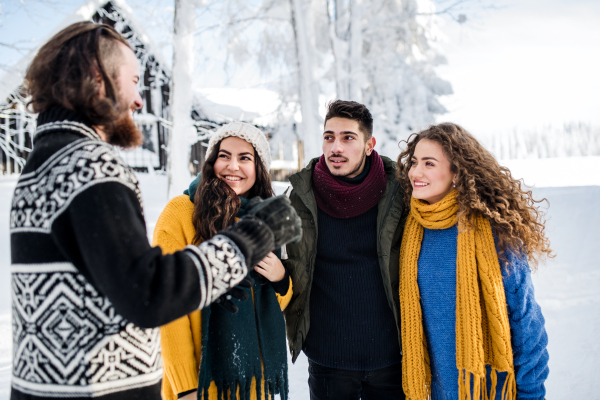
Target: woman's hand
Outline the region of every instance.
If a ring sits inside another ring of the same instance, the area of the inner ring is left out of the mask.
[[[195,391],[193,392],[188,394],[180,398],[179,400],[196,400],[197,398],[197,391]]]
[[[271,251],[267,256],[254,267],[255,271],[257,272],[266,278],[271,282],[277,282],[282,280],[285,276],[285,270],[281,262],[277,256]]]

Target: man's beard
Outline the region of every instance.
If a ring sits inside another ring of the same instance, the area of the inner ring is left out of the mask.
[[[108,143],[126,149],[131,149],[139,146],[143,144],[143,135],[137,127],[128,111],[126,111],[123,116],[116,121],[112,126],[106,126],[105,131]]]

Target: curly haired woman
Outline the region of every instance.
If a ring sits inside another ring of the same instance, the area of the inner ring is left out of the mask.
[[[164,364],[163,399],[256,399],[271,398],[277,393],[285,400],[288,392],[285,324],[281,310],[286,307],[292,295],[291,281],[278,257],[271,253],[255,267],[251,275],[254,279],[254,284],[245,297],[251,296],[253,300],[227,302],[225,307],[214,305],[188,315],[161,328],[161,341]],[[261,131],[249,124],[235,122],[223,126],[212,135],[207,148],[207,158],[203,166],[201,176],[194,181],[186,193],[171,200],[161,214],[155,227],[153,243],[168,253],[177,251],[192,243],[196,244],[208,239],[244,215],[251,197],[268,198],[274,196],[268,172],[271,160],[268,141]]]
[[[461,127],[450,123],[443,123],[412,135],[407,140],[407,148],[399,155],[397,178],[405,188],[405,202],[408,213],[401,249],[400,264],[400,293],[403,358],[403,387],[408,400],[466,399],[543,399],[545,394],[544,383],[548,374],[547,336],[540,307],[535,300],[529,263],[535,267],[540,259],[552,255],[542,218],[530,191],[522,190],[520,181],[513,178],[475,138]]]

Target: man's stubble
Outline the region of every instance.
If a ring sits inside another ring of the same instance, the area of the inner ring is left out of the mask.
[[[330,167],[330,171],[333,176],[342,177],[347,177],[356,173],[364,166],[365,161],[367,154],[366,156],[366,151],[362,153],[362,157],[353,170],[343,175],[337,174],[334,168],[333,171]],[[339,156],[341,155],[339,155],[334,154],[330,157]]]

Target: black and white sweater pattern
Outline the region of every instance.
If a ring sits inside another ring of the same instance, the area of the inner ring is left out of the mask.
[[[247,272],[244,256],[233,241],[222,235],[172,255],[163,255],[160,248],[151,248],[147,239],[140,191],[135,173],[122,161],[114,147],[100,140],[95,130],[74,112],[59,108],[40,114],[33,150],[15,189],[10,216],[13,326],[13,360],[12,399],[64,398],[90,398],[114,399],[129,398],[160,399],[160,382],[162,375],[159,331],[157,327],[209,304],[240,281]]]

